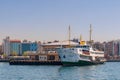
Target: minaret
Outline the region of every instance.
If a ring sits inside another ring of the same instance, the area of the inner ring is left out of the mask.
[[[80,35],[80,43],[82,40],[82,35]]]
[[[82,39],[82,35],[80,35],[80,39],[79,43],[81,46]]]

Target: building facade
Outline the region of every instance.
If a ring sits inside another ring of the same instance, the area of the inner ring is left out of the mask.
[[[11,40],[10,43],[10,54],[14,55],[12,54],[21,55],[22,55],[21,48],[21,41],[19,40]]]
[[[8,56],[10,55],[10,37],[5,37],[7,38],[3,39],[2,48],[3,53]]]
[[[120,56],[120,40],[113,40],[115,41],[110,41],[105,44],[105,55],[106,53],[108,57],[112,57],[115,58]]]
[[[2,45],[0,45],[0,55],[3,54],[2,49]]]
[[[22,47],[21,51],[22,49],[22,54],[24,54],[24,52],[29,51],[30,51],[30,43],[24,42],[21,44],[21,49]]]
[[[33,42],[31,43],[30,44],[30,51],[37,51],[38,47],[38,46],[37,42]]]
[[[21,43],[22,47],[21,45],[22,50],[21,48],[22,52],[22,54],[23,54],[28,51],[35,52],[35,54],[38,49],[38,43],[36,42],[25,42]]]

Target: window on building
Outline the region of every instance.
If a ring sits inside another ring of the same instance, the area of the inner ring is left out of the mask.
[[[49,60],[55,60],[55,56],[54,55],[50,55],[49,58]]]

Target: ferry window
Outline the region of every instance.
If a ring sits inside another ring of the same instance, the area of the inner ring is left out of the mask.
[[[46,59],[46,57],[43,58]]]
[[[60,55],[59,58],[60,59],[61,59]]]
[[[80,48],[79,51],[81,51]]]
[[[89,48],[89,46],[86,47]]]
[[[55,56],[54,55],[50,55],[52,56],[49,56],[49,60],[55,60]]]
[[[65,55],[62,57],[65,58]]]

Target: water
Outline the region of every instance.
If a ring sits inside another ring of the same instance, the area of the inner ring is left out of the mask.
[[[26,66],[27,65],[22,66],[14,65],[10,65],[7,63],[0,63],[0,80],[120,80],[120,62],[113,62],[109,63],[106,63],[102,65],[87,66],[81,67],[76,66],[72,67],[55,66]]]

